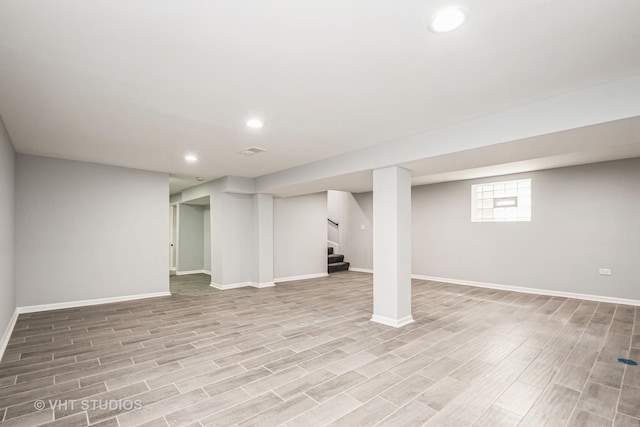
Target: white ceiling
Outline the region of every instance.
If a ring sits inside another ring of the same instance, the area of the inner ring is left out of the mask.
[[[157,0],[128,1],[34,0],[3,0],[0,4],[0,113],[18,152],[166,172],[181,177],[181,187],[198,184],[192,177],[214,178],[229,175],[255,177],[451,125],[539,100],[640,73],[639,25],[640,3],[636,0],[494,0],[489,4],[457,0],[469,10],[468,24],[453,33],[437,36],[426,29],[429,14],[449,2],[440,0],[372,1],[368,0],[305,2],[291,0],[179,1]],[[249,157],[237,153],[252,144],[266,148],[268,152]],[[249,117],[261,117],[266,124],[262,130],[249,129],[243,124]],[[184,154],[194,153],[201,159],[195,164],[186,164]]]

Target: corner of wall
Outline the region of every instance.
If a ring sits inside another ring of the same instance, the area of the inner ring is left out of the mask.
[[[0,116],[0,199],[2,203],[0,207],[0,234],[3,238],[0,242],[0,329],[3,333],[0,337],[0,359],[1,361],[18,317],[16,309],[17,290],[16,273],[16,214],[15,210],[17,189],[16,173],[18,160],[18,156],[3,121]]]
[[[8,323],[3,334],[0,338],[0,361],[2,361],[5,352],[13,331],[15,327],[19,314],[18,310],[19,309],[15,308],[13,314]]]

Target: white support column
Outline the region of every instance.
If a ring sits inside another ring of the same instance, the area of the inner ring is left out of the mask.
[[[373,295],[374,303],[372,321],[394,327],[400,327],[413,321],[411,310],[411,171],[400,167],[390,167],[373,171],[373,256],[374,284]]]
[[[257,287],[265,287],[274,286],[273,267],[273,196],[266,194],[254,194],[253,199],[254,205],[256,246],[255,251],[255,260],[254,260],[256,271],[254,279]]]

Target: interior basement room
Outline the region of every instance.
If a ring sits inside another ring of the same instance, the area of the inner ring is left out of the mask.
[[[0,0],[0,426],[285,427],[640,427],[640,1],[636,0],[518,0],[296,1],[292,0],[174,1]]]

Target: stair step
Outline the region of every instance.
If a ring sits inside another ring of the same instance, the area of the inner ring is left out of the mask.
[[[330,255],[334,253],[334,248],[332,247],[328,247],[328,255]]]
[[[328,264],[336,263],[345,261],[344,260],[344,255],[333,253],[335,254],[332,254],[328,255]]]
[[[328,273],[331,273],[341,271],[348,271],[350,264],[349,262],[338,262],[336,263],[332,263],[328,264]]]

